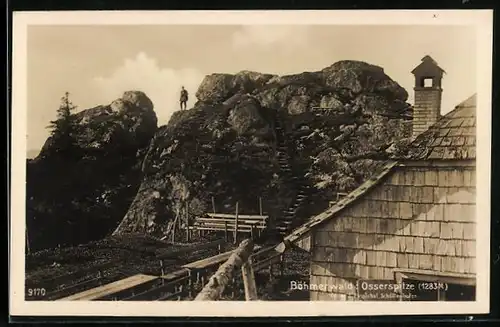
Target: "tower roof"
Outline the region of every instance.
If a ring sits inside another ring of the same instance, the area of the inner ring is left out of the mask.
[[[442,73],[446,73],[437,63],[433,58],[428,55],[425,55],[421,60],[422,62],[410,72],[413,74],[426,73],[434,72],[442,74]]]
[[[476,158],[476,94],[475,94],[455,107],[455,109],[445,115],[426,131],[419,135],[410,145],[407,159],[412,160],[467,160]]]

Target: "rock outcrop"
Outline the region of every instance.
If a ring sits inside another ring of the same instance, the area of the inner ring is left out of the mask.
[[[69,153],[61,153],[58,141],[52,137],[48,138],[39,155],[27,163],[27,223],[30,246],[32,250],[50,247],[82,243],[102,238],[111,232],[122,219],[135,196],[141,181],[141,166],[150,141],[157,130],[157,120],[151,100],[142,92],[128,91],[120,98],[107,105],[84,110],[75,114],[77,133],[74,138],[76,145]]]
[[[384,73],[382,68],[358,61],[340,61],[320,71],[284,76],[246,72],[235,74],[213,74],[205,77],[196,93],[198,101],[192,109],[175,113],[167,125],[160,128],[152,140],[143,163],[143,180],[133,203],[114,233],[144,232],[164,234],[175,217],[184,215],[187,207],[189,217],[213,210],[211,201],[214,197],[217,212],[234,212],[235,203],[239,203],[239,212],[251,214],[259,212],[259,197],[263,199],[264,210],[274,217],[279,217],[282,211],[291,205],[296,197],[296,179],[305,179],[310,186],[304,208],[296,214],[298,220],[322,211],[338,193],[351,191],[366,179],[400,142],[404,143],[411,133],[410,121],[412,114],[411,107],[406,102],[408,95],[404,89]],[[290,169],[291,173],[284,173],[284,169]]]

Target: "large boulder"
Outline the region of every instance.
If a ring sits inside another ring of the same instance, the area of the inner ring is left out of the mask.
[[[402,101],[406,101],[408,97],[408,93],[401,86],[386,75],[383,68],[360,61],[345,60],[337,62],[330,66],[325,68],[321,72],[326,85],[335,89],[345,89],[349,91],[354,95],[364,92],[370,92],[381,93],[385,96],[394,98]]]
[[[248,71],[242,71],[234,75],[230,74],[223,74],[217,73],[206,76],[202,81],[196,93],[196,96],[199,101],[209,103],[220,103],[238,93],[250,93],[256,89],[266,84],[274,75],[268,74],[264,74]]]
[[[28,160],[27,171],[27,222],[32,250],[56,246],[82,243],[101,238],[113,231],[119,221],[123,218],[136,194],[141,181],[141,166],[147,147],[157,128],[157,120],[151,100],[142,92],[130,91],[124,93],[123,97],[114,101],[109,105],[102,105],[76,113],[73,117],[76,124],[75,146],[63,152],[58,138],[49,137],[38,156],[33,160]]]

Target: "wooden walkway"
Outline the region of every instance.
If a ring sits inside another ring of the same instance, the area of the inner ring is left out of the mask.
[[[155,280],[159,280],[159,276],[155,276],[140,274],[136,275],[132,276],[115,282],[74,294],[70,296],[59,299],[56,301],[90,301],[99,299],[103,297],[111,295]]]

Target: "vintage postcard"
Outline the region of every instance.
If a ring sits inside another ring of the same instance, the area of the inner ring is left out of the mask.
[[[428,11],[66,12],[16,12],[13,21],[12,185],[10,227],[10,306],[12,315],[53,316],[339,316],[403,314],[472,314],[489,312],[490,140],[492,57],[492,10]]]

